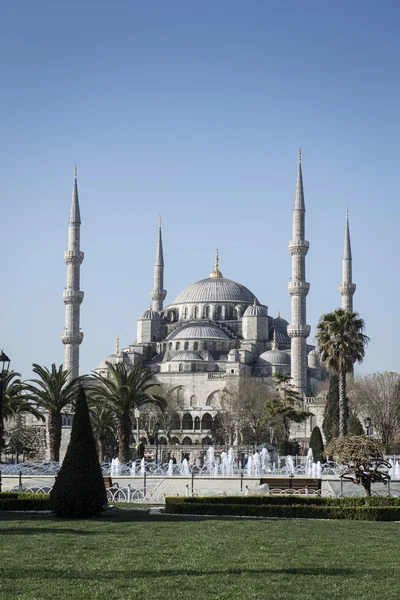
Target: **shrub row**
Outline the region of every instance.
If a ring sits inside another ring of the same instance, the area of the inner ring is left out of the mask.
[[[45,494],[19,493],[0,493],[0,510],[6,511],[10,511],[14,510],[19,511],[27,511],[50,510],[49,496]]]
[[[264,517],[289,518],[332,519],[344,519],[378,521],[389,521],[400,520],[400,506],[368,506],[364,505],[352,506],[328,504],[324,505],[308,504],[294,504],[290,505],[273,503],[269,504],[233,504],[236,499],[230,498],[231,503],[217,503],[208,497],[208,502],[186,502],[187,498],[166,498],[166,512],[176,514],[218,515]]]
[[[378,507],[383,506],[400,507],[400,498],[396,497],[380,497],[376,496],[370,497],[349,497],[335,498],[315,496],[276,495],[270,496],[219,496],[213,497],[209,496],[201,497],[188,497],[180,498],[174,497],[167,500],[178,500],[190,505],[195,504],[225,504],[262,506],[266,505],[279,506],[311,506],[337,506],[360,507],[365,506]]]

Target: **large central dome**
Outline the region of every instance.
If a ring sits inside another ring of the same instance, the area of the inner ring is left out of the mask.
[[[212,278],[211,277],[197,282],[184,289],[176,298],[172,305],[188,303],[203,303],[212,302],[253,303],[255,298],[258,305],[258,301],[254,294],[244,286],[234,281],[222,277]]]

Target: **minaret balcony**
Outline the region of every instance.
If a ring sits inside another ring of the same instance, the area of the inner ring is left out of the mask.
[[[66,345],[67,344],[78,345],[82,343],[84,335],[83,332],[72,332],[64,331],[61,335],[62,343]]]
[[[167,294],[167,291],[165,290],[152,289],[150,293],[151,294],[151,298],[156,301],[163,301],[165,298]]]
[[[288,245],[289,249],[290,252],[292,256],[298,255],[300,256],[304,256],[307,254],[309,247],[309,242],[305,240],[298,239],[296,240],[291,240]]]
[[[288,289],[290,296],[305,296],[307,295],[309,291],[310,285],[308,282],[304,281],[290,281],[288,285]]]
[[[80,291],[72,290],[64,290],[63,294],[63,298],[64,304],[81,304],[83,300],[84,296],[84,292]]]
[[[290,338],[301,337],[307,338],[310,334],[311,328],[309,325],[289,325],[287,328],[287,334]]]
[[[67,250],[69,251],[64,252],[64,259],[67,265],[73,264],[80,265],[83,261],[84,257],[84,253],[78,250],[74,251]]]
[[[350,283],[344,283],[339,285],[339,290],[342,296],[343,295],[350,295],[352,296],[355,292],[356,288],[356,284]]]

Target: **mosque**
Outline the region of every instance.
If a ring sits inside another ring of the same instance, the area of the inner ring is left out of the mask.
[[[218,249],[215,258],[215,267],[208,277],[189,285],[170,303],[164,305],[167,294],[164,284],[164,260],[161,222],[159,223],[154,270],[154,285],[151,291],[152,305],[141,314],[137,322],[137,339],[129,347],[120,349],[118,339],[115,353],[105,358],[95,371],[108,375],[107,362],[114,364],[120,362],[130,366],[140,363],[152,373],[155,380],[177,399],[179,419],[172,434],[171,444],[188,447],[194,444],[211,444],[210,433],[211,423],[220,408],[221,393],[227,385],[239,385],[241,378],[252,376],[268,382],[277,371],[291,376],[293,384],[303,399],[303,407],[314,413],[306,422],[292,427],[292,438],[306,444],[315,424],[322,425],[324,401],[315,394],[319,384],[326,375],[318,360],[314,346],[306,342],[311,330],[306,319],[306,301],[310,286],[306,279],[306,257],[310,244],[305,238],[305,205],[302,174],[301,155],[299,151],[297,178],[293,211],[293,237],[288,247],[292,258],[292,275],[288,287],[291,300],[290,322],[278,314],[275,318],[268,314],[268,307],[259,300],[255,293],[243,285],[224,276],[220,269]],[[64,292],[66,311],[65,329],[62,335],[65,351],[64,368],[69,371],[71,378],[79,374],[79,347],[83,338],[80,326],[80,306],[84,296],[80,289],[80,267],[84,256],[80,249],[80,218],[76,169],[69,223],[69,243],[65,258],[67,265],[67,286]],[[355,288],[352,279],[352,262],[348,216],[346,212],[345,238],[342,265],[342,282],[339,288],[342,298],[342,308],[352,311]],[[160,430],[159,443],[166,443],[167,439]]]

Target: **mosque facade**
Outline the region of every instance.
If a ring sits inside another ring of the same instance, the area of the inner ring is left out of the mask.
[[[123,363],[130,367],[140,363],[152,373],[155,382],[160,384],[177,401],[179,420],[171,434],[170,444],[185,446],[211,443],[210,434],[211,424],[221,407],[221,394],[227,385],[238,386],[243,377],[255,377],[270,383],[274,373],[281,372],[291,377],[293,385],[302,398],[303,407],[315,414],[302,424],[292,426],[291,437],[307,444],[313,426],[322,424],[324,402],[315,392],[326,373],[319,363],[315,347],[307,342],[310,332],[306,314],[306,303],[310,285],[306,280],[306,260],[309,244],[305,237],[305,203],[303,187],[301,157],[299,152],[297,178],[293,214],[293,235],[288,247],[292,260],[292,275],[288,287],[291,300],[291,320],[286,320],[279,314],[274,317],[269,315],[267,306],[247,287],[224,276],[220,269],[217,249],[214,268],[208,277],[188,286],[170,303],[165,303],[167,292],[164,286],[164,261],[161,221],[158,230],[151,306],[141,314],[137,322],[137,340],[127,347],[120,349],[118,340],[116,351],[101,362],[96,370],[106,376],[109,372],[107,363]],[[65,257],[68,271],[67,287],[64,293],[66,308],[65,328],[62,338],[65,348],[65,368],[75,374],[79,371],[79,348],[83,335],[80,330],[79,313],[83,295],[79,288],[79,272],[83,257],[80,247],[80,222],[76,172],[70,216],[69,247]],[[346,212],[345,244],[342,265],[342,281],[339,287],[342,298],[342,308],[352,311],[355,286],[352,280],[352,261],[348,217]],[[159,430],[159,443],[167,443],[167,438]]]

